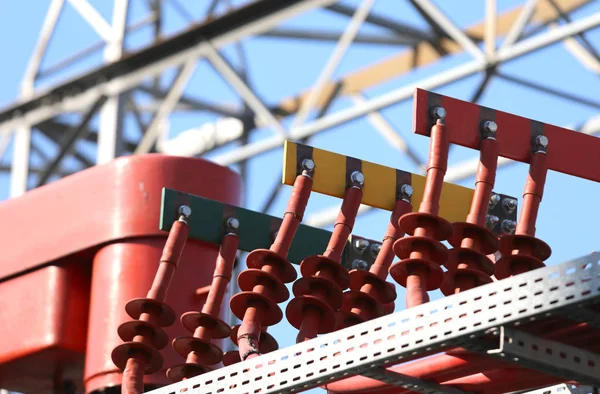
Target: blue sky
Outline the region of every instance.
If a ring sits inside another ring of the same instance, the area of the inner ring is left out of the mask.
[[[595,183],[552,172],[548,174],[546,190],[537,225],[537,235],[550,244],[554,252],[548,263],[553,264],[600,249],[596,232],[600,216],[597,206],[600,187]],[[246,41],[251,81],[264,101],[271,104],[292,93],[300,91],[314,83],[335,44],[310,41],[290,41],[267,38],[254,38]],[[46,10],[45,2],[26,0],[18,2],[4,2],[0,14],[0,50],[4,53],[0,78],[0,106],[12,102],[18,93],[19,83],[32,50]],[[501,66],[504,72],[593,99],[597,96],[600,86],[597,77],[580,65],[560,44]],[[536,91],[494,78],[480,104],[559,125],[578,124],[597,113],[597,109],[541,94]],[[405,170],[416,171],[412,163],[385,143],[366,120],[356,120],[314,137],[310,145]],[[49,65],[98,40],[94,31],[67,5],[44,64]],[[246,207],[259,210],[279,171],[282,151],[276,150],[252,161]],[[236,94],[203,62],[199,66],[186,91],[191,95],[221,102],[237,102]],[[354,45],[335,74],[339,76],[395,54],[400,49],[388,46]],[[429,139],[410,134],[412,100],[382,110],[383,114],[417,150],[420,157],[426,158]],[[467,55],[459,55],[368,90],[369,98],[470,60]],[[470,25],[482,19],[485,2],[478,0],[461,0],[460,2],[438,1],[459,26]],[[499,171],[495,190],[520,198],[527,172],[526,165],[516,164]],[[290,22],[287,26],[342,30],[348,20],[321,10],[304,15]],[[423,27],[423,21],[404,1],[379,0],[374,11]],[[374,212],[357,220],[355,234],[381,239],[386,226],[387,213]],[[468,99],[481,80],[482,76],[473,76],[435,91],[462,99]],[[179,114],[171,118],[171,134],[215,119],[213,115]],[[48,85],[98,64],[102,59],[99,54],[43,83]],[[285,322],[271,330],[282,346],[293,344],[296,332]],[[341,201],[314,194],[309,205],[308,214]],[[183,19],[171,7],[167,7],[166,30],[171,33],[181,28]],[[473,150],[453,148],[450,165],[477,156]],[[128,43],[131,49],[146,45],[150,33],[147,29],[134,35]],[[283,212],[290,188],[286,186],[270,212],[280,216]],[[145,11],[145,1],[133,0],[132,20],[139,20]],[[207,1],[183,2],[192,13],[199,16]],[[0,178],[0,199],[8,199],[8,176],[3,174]],[[92,1],[106,18],[111,19],[110,2]],[[600,4],[596,3],[573,15],[577,18],[600,10]],[[600,31],[587,32],[587,38],[600,48]],[[330,111],[334,111],[353,105],[349,99],[340,99]],[[498,1],[502,11],[521,3],[514,0]],[[236,63],[234,48],[227,48],[224,53]],[[397,310],[403,308],[403,293],[399,291]],[[259,130],[254,139],[267,134],[269,130]],[[460,183],[472,188],[473,178]],[[379,28],[365,27],[364,32],[377,32]],[[459,2],[462,7],[458,13],[454,8]],[[202,8],[194,10],[195,4],[201,4]],[[52,154],[52,147],[44,145]],[[290,118],[283,123],[289,125]]]

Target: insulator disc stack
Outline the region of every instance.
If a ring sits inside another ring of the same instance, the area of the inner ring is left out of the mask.
[[[396,241],[393,246],[394,252],[401,260],[390,267],[390,273],[394,280],[406,289],[406,307],[409,308],[429,301],[428,291],[436,290],[442,284],[443,274],[441,266],[446,262],[448,255],[448,250],[441,241],[447,240],[453,233],[452,225],[447,221],[439,216],[439,204],[447,165],[449,142],[446,128],[443,122],[446,113],[442,107],[434,107],[431,112],[436,122],[431,129],[429,158],[423,199],[419,208],[419,212],[405,214],[400,218],[399,223],[402,231],[409,235]]]
[[[167,372],[168,378],[175,382],[202,374],[210,370],[209,366],[221,363],[223,356],[223,352],[218,346],[212,343],[212,339],[220,339],[228,337],[231,331],[230,326],[219,318],[222,303],[228,285],[230,281],[237,251],[239,239],[236,233],[239,227],[239,221],[234,218],[228,218],[225,223],[226,233],[223,238],[214,271],[213,280],[207,298],[201,312],[188,312],[182,315],[181,320],[183,327],[194,335],[173,339],[173,349],[180,355],[186,358],[186,362],[170,368]]]
[[[380,317],[393,311],[396,294],[394,285],[385,280],[394,257],[393,246],[394,242],[403,235],[398,223],[400,217],[406,213],[412,211],[412,207],[409,201],[412,194],[412,188],[408,185],[401,185],[399,194],[401,198],[397,200],[391,215],[389,224],[374,263],[368,271],[360,270],[353,270],[349,272],[350,284],[350,291],[344,293],[344,301],[337,316],[339,329],[347,327]]]
[[[492,121],[487,121],[482,124],[482,140],[480,146],[480,160],[478,166],[474,193],[470,211],[466,221],[453,223],[453,236],[447,241],[454,247],[449,252],[449,257],[444,266],[449,270],[444,274],[444,280],[441,286],[442,293],[446,296],[493,282],[491,277],[494,273],[494,265],[487,255],[492,254],[497,251],[499,246],[498,239],[486,226],[486,220],[487,212],[494,185],[499,151],[497,142],[495,138],[497,127],[496,123]]]
[[[284,284],[292,282],[297,278],[297,272],[287,258],[291,244],[305,211],[312,188],[312,176],[314,169],[314,162],[308,159],[303,161],[303,173],[297,177],[280,228],[270,249],[261,249],[255,250],[248,255],[246,261],[248,268],[239,275],[238,282],[241,292],[232,297],[230,304],[233,314],[243,322],[238,330],[237,341],[239,348],[240,358],[244,360],[260,355],[260,337],[264,327],[272,326],[282,320],[283,314],[278,304],[285,301],[289,298],[289,292]]]
[[[125,343],[118,346],[113,350],[111,356],[114,364],[123,371],[123,389],[134,392],[143,384],[142,375],[158,372],[163,367],[163,360],[159,350],[163,349],[168,343],[168,336],[162,328],[172,325],[175,320],[175,312],[164,302],[166,297],[169,286],[178,264],[187,239],[189,228],[186,220],[191,214],[191,209],[186,206],[181,206],[179,212],[181,216],[172,226],[162,254],[157,272],[150,290],[145,298],[132,299],[126,304],[125,309],[128,315],[134,320],[121,324],[118,329],[118,334]]]
[[[364,175],[359,171],[355,171],[350,174],[349,185],[345,192],[341,208],[335,223],[334,227],[327,249],[323,255],[310,256],[302,261],[300,268],[302,277],[292,285],[295,298],[291,300],[286,309],[286,316],[290,324],[299,330],[296,342],[301,342],[315,337],[319,334],[333,332],[336,328],[336,313],[343,303],[343,290],[347,288],[350,282],[347,270],[340,264],[342,252],[353,227],[363,193]]]
[[[530,162],[530,168],[524,191],[520,218],[515,230],[515,234],[503,236],[500,240],[500,251],[503,257],[496,263],[495,272],[496,278],[500,280],[508,277],[544,267],[544,261],[550,257],[551,249],[545,242],[535,237],[535,226],[544,188],[548,168],[547,159],[547,150],[548,140],[546,136],[540,135],[533,140],[533,153]]]

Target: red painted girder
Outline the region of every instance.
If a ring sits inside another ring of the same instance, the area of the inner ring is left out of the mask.
[[[493,120],[498,124],[497,138],[500,156],[524,163],[529,163],[531,142],[532,136],[542,134],[548,138],[549,144],[547,149],[549,169],[559,172],[594,181],[600,182],[600,138],[493,109],[430,92],[422,89],[416,89],[414,97],[414,121],[413,128],[415,133],[428,136],[430,132],[432,121],[429,113],[431,106],[443,105],[447,113],[445,121],[449,131],[449,138],[451,143],[474,149],[479,149],[480,139],[480,123],[485,120]]]

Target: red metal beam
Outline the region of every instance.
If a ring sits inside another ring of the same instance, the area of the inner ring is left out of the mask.
[[[414,121],[413,128],[415,133],[428,136],[433,122],[430,112],[431,107],[443,106],[447,113],[445,120],[449,133],[449,138],[451,143],[479,150],[481,122],[485,120],[494,120],[498,126],[497,138],[500,156],[528,164],[531,156],[531,140],[539,135],[545,135],[549,141],[547,150],[548,160],[548,168],[555,171],[598,182],[600,182],[600,138],[489,108],[441,95],[421,89],[417,89],[414,98]]]

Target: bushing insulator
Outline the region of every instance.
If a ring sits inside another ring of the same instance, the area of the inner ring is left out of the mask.
[[[452,236],[448,239],[448,243],[455,248],[460,248],[464,239],[473,239],[478,251],[485,255],[491,254],[499,249],[499,241],[497,236],[487,228],[479,226],[478,225],[466,222],[457,222],[452,224],[454,230]]]
[[[349,278],[348,271],[338,262],[328,257],[321,255],[316,255],[314,256],[310,256],[303,260],[300,266],[300,272],[303,277],[317,276],[322,271],[326,271],[330,273],[331,279],[340,289],[346,289],[349,285]]]
[[[549,258],[551,254],[551,248],[543,241],[533,236],[525,235],[515,235],[506,235],[500,239],[500,251],[503,257],[496,262],[495,269],[495,277],[499,280],[525,272],[544,267],[543,261]]]
[[[452,236],[453,232],[453,228],[451,223],[439,216],[423,212],[412,212],[404,215],[399,219],[399,224],[403,232],[411,236],[415,235],[415,230],[419,228],[425,228],[432,232],[430,237],[439,241],[446,240]]]
[[[203,327],[210,337],[216,339],[220,339],[228,337],[230,335],[231,329],[227,323],[218,318],[206,313],[198,312],[186,312],[181,317],[181,323],[185,329],[192,333],[199,327]]]
[[[206,366],[198,364],[192,363],[184,363],[172,367],[167,370],[166,374],[169,379],[174,382],[178,382],[184,380],[182,379],[187,379],[203,374],[212,370]]]
[[[431,260],[427,259],[413,258],[415,259],[407,259],[394,263],[390,269],[390,274],[395,281],[401,286],[406,287],[408,278],[412,273],[412,269],[420,267],[425,269],[427,273],[426,280],[427,285],[426,290],[429,291],[435,290],[439,288],[442,282],[443,276],[443,271],[440,265]]]
[[[460,264],[468,264],[473,268],[481,270],[489,276],[493,275],[495,271],[494,264],[488,257],[488,256],[473,249],[457,247],[449,250],[449,254],[448,259],[444,265],[449,271],[458,269]]]
[[[324,293],[326,299],[329,301],[333,309],[338,309],[342,306],[343,300],[343,292],[337,285],[326,278],[315,276],[310,276],[306,277],[303,277],[294,282],[292,289],[295,297],[314,294],[315,291]]]
[[[402,259],[409,259],[412,253],[416,252],[420,252],[427,256],[427,259],[439,265],[443,265],[446,261],[448,257],[448,248],[438,240],[423,236],[408,236],[395,241],[393,248],[395,255]]]
[[[121,324],[117,330],[119,337],[125,342],[133,341],[136,336],[140,335],[144,336],[145,340],[149,342],[149,344],[158,350],[163,349],[168,343],[168,337],[165,331],[161,328],[149,322],[140,320],[133,320]]]
[[[543,261],[547,260],[551,255],[552,251],[549,245],[540,239],[533,236],[525,235],[518,235],[508,235],[501,237],[499,251],[504,257],[512,254],[516,254],[515,251],[523,250],[526,251],[536,258]]]
[[[264,265],[268,264],[274,267],[278,272],[279,280],[285,283],[290,283],[297,279],[297,272],[289,261],[271,250],[265,249],[256,249],[248,254],[246,261],[247,267],[253,269],[263,269]]]
[[[397,296],[395,288],[393,284],[368,271],[362,270],[353,270],[349,272],[350,283],[348,288],[353,291],[360,291],[366,285],[371,285],[371,291],[368,293],[382,304],[386,304],[394,302]]]
[[[282,320],[283,316],[282,310],[270,296],[251,291],[239,292],[230,299],[230,307],[233,314],[239,319],[243,319],[247,309],[253,307],[261,309],[263,318],[262,316],[261,324],[264,326],[271,326],[277,324]]]
[[[119,369],[124,370],[127,364],[128,359],[137,355],[139,355],[144,364],[144,374],[151,374],[157,372],[162,368],[163,360],[162,356],[158,350],[151,346],[141,342],[134,342],[126,342],[118,346],[112,351],[111,356],[112,361]]]
[[[173,340],[172,345],[174,350],[182,357],[187,357],[191,352],[195,352],[196,356],[198,359],[198,363],[205,365],[213,365],[219,363],[222,357],[222,350],[216,345],[209,340],[195,337],[178,337]]]
[[[319,297],[310,295],[304,295],[293,298],[289,303],[286,309],[286,317],[289,323],[296,329],[300,329],[304,318],[304,312],[307,307],[311,307],[318,310],[320,312],[321,316],[317,330],[319,334],[329,333],[335,330],[336,326],[336,316],[335,311],[329,303]]]
[[[289,292],[284,283],[273,274],[256,268],[248,268],[240,273],[238,277],[238,283],[240,290],[250,292],[258,285],[262,285],[269,289],[270,296],[274,302],[279,303],[286,301],[289,297]]]
[[[171,326],[175,321],[176,317],[175,313],[170,306],[163,302],[148,298],[136,298],[136,299],[129,300],[125,306],[126,313],[133,319],[139,319],[142,314],[145,313],[152,315],[154,321],[158,326],[163,327]]]
[[[385,313],[383,306],[376,298],[367,293],[359,291],[351,291],[344,292],[344,301],[341,310],[354,314],[363,321],[371,320],[383,316]],[[357,306],[359,306],[360,314],[354,313],[353,310]]]

